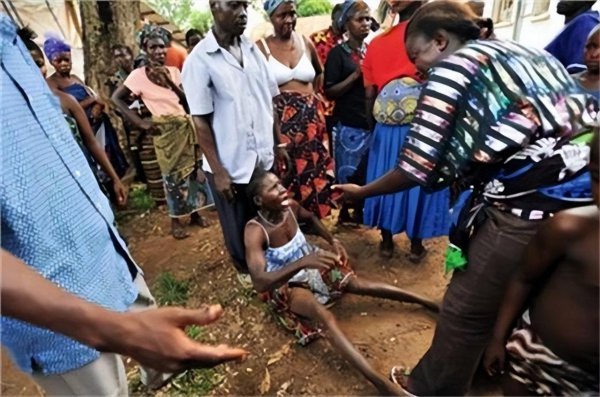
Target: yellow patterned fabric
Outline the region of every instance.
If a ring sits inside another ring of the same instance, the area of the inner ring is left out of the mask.
[[[402,125],[410,123],[414,117],[417,104],[422,85],[410,77],[404,77],[390,81],[385,85],[378,95],[375,102],[373,110],[373,115],[376,121],[383,124],[394,125]]]
[[[157,126],[160,131],[160,135],[154,137],[154,145],[159,166],[163,176],[168,175],[178,180],[186,178],[194,169],[198,160],[198,156],[196,152],[196,138],[192,122],[190,116],[161,116],[152,118],[153,124]]]

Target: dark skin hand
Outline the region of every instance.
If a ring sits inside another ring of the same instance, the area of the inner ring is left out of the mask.
[[[219,158],[216,146],[212,128],[210,124],[210,119],[211,115],[199,116],[194,115],[193,120],[197,131],[198,143],[203,153],[206,158],[214,176],[214,180],[217,193],[230,202],[234,200],[235,194],[235,188],[229,174],[222,164]]]
[[[344,184],[332,185],[331,188],[339,190],[343,193],[343,197],[347,200],[358,200],[376,196],[394,193],[412,188],[418,185],[417,183],[407,177],[405,173],[399,169],[395,168],[369,184],[362,186],[354,184]]]
[[[187,337],[185,330],[186,326],[197,325],[204,326],[214,322],[222,315],[222,308],[218,305],[208,306],[193,310],[174,307],[122,313],[110,311],[70,294],[44,278],[20,260],[3,249],[0,264],[2,273],[1,284],[2,315],[14,318],[69,336],[100,351],[118,353],[132,358],[141,364],[163,372],[176,373],[192,368],[209,368],[228,361],[244,359],[249,353],[245,350],[224,345],[212,346],[199,343]]]

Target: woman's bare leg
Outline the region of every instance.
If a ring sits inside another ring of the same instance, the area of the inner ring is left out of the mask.
[[[327,331],[326,335],[329,341],[342,355],[346,360],[363,374],[379,391],[383,395],[405,395],[399,387],[375,371],[372,367],[356,348],[352,344],[343,333],[340,329],[335,318],[331,312],[316,300],[310,291],[302,288],[290,288],[290,308],[294,313],[318,322],[324,326]]]
[[[349,293],[376,297],[404,302],[420,304],[429,309],[435,312],[439,312],[439,304],[433,301],[419,295],[391,285],[386,283],[373,281],[356,277],[352,277],[349,281],[344,290]]]

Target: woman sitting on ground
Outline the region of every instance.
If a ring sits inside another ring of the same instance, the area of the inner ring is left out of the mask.
[[[316,216],[288,197],[288,193],[275,174],[257,171],[248,187],[248,195],[257,208],[258,216],[246,223],[245,234],[246,257],[252,281],[256,290],[261,293],[282,324],[299,338],[299,343],[304,345],[321,335],[321,326],[332,344],[383,394],[398,394],[401,390],[390,381],[375,371],[339,328],[335,318],[325,305],[340,297],[343,292],[372,296],[405,302],[417,303],[435,311],[439,310],[437,304],[427,299],[388,284],[371,281],[357,277],[348,264],[347,254],[342,244],[332,236]],[[298,221],[310,223],[315,231],[330,244],[334,252],[321,249],[308,243],[298,225]]]
[[[162,175],[168,210],[171,220],[172,234],[175,239],[182,239],[189,236],[180,220],[182,218],[191,215],[191,224],[203,227],[207,226],[206,220],[197,212],[212,201],[212,196],[205,183],[205,177],[199,165],[200,158],[196,144],[196,136],[189,116],[186,111],[187,103],[181,87],[180,71],[175,67],[165,67],[166,42],[163,34],[158,30],[147,32],[142,38],[143,48],[148,56],[148,65],[134,70],[112,96],[112,100],[124,116],[141,131],[154,135],[153,142]],[[132,93],[141,98],[152,115],[152,121],[142,119],[127,106],[126,100]]]

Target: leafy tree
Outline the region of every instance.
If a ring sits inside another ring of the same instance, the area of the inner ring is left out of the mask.
[[[147,0],[147,3],[157,12],[166,18],[181,29],[186,30],[190,28],[196,28],[206,34],[212,23],[212,16],[210,12],[196,9],[193,0]]]
[[[318,15],[323,15],[330,14],[332,9],[332,5],[330,0],[298,0],[297,11],[298,16],[303,17]]]

